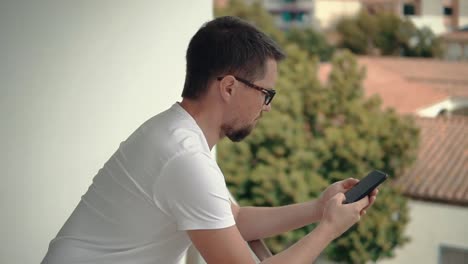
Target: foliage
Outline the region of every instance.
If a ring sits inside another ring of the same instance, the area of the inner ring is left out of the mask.
[[[372,16],[365,12],[361,12],[355,17],[344,17],[338,22],[336,26],[336,30],[340,33],[341,37],[341,46],[350,50],[354,53],[359,54],[367,54],[372,53],[375,44],[375,40],[377,33],[377,27],[376,18]]]
[[[274,19],[263,7],[261,1],[254,1],[249,5],[245,4],[243,0],[230,0],[228,8],[222,9],[217,9],[215,8],[214,12],[216,17],[224,16],[229,15],[235,16],[248,21],[265,32],[277,42],[281,45],[285,45],[286,41],[284,34],[275,27]]]
[[[435,36],[431,29],[427,28],[428,27],[424,27],[420,29],[416,29],[415,33],[410,39],[408,43],[409,47],[405,51],[404,55],[412,57],[441,57],[443,52],[442,49],[442,44],[441,39]]]
[[[294,43],[288,43],[279,30],[270,27],[271,17],[266,15],[260,5],[247,6],[239,1],[231,1],[230,6],[221,12],[217,10],[216,15],[235,15],[251,21],[264,31],[278,39],[288,55],[287,59],[279,65],[278,93],[273,103],[273,111],[264,115],[251,135],[244,142],[234,143],[224,140],[217,147],[219,165],[224,172],[229,189],[241,205],[276,206],[307,201],[316,198],[330,183],[350,177],[360,178],[373,168],[378,168],[389,173],[394,179],[414,160],[418,132],[410,119],[401,117],[391,110],[381,111],[381,103],[378,97],[364,98],[362,84],[365,72],[349,52],[336,53],[332,61],[332,70],[327,84],[321,84],[317,78],[318,61]],[[390,257],[397,246],[402,246],[408,239],[402,234],[408,219],[408,210],[405,198],[393,188],[389,179],[382,187],[376,203],[363,220],[329,245],[325,252],[330,259],[352,263],[358,263]],[[312,230],[315,226],[312,225],[271,238],[266,241],[271,250],[276,253],[287,248]]]
[[[357,15],[353,17],[345,17],[338,22],[336,26],[336,30],[341,36],[341,47],[346,48],[357,54],[374,54],[379,53],[383,55],[427,57],[439,57],[441,54],[441,42],[428,27],[419,29],[409,20],[400,18],[399,16],[389,13],[378,13],[374,15],[370,15],[366,11],[362,11]]]
[[[380,98],[374,97],[367,100],[363,98],[362,80],[364,76],[364,71],[358,68],[356,62],[350,54],[344,53],[335,57],[333,61],[333,69],[330,75],[328,84],[323,89],[323,98],[317,98],[312,91],[305,90],[306,119],[310,128],[312,137],[310,149],[320,161],[320,165],[314,169],[329,183],[352,176],[360,178],[375,167],[387,172],[394,177],[402,173],[402,169],[408,166],[414,160],[416,147],[417,130],[413,125],[411,119],[400,117],[391,110],[380,111]],[[392,188],[390,183],[386,183],[381,189],[378,200],[375,205],[361,222],[335,241],[327,248],[326,253],[331,259],[351,263],[363,263],[369,260],[376,260],[385,257],[391,257],[393,249],[398,245],[402,245],[409,240],[402,234],[408,219],[408,213],[405,199]]]
[[[324,36],[320,33],[316,31],[311,28],[303,29],[299,29],[295,28],[285,32],[287,41],[295,43],[302,49],[307,52],[311,56],[319,56],[320,61],[329,61],[334,52],[334,48],[328,44]]]

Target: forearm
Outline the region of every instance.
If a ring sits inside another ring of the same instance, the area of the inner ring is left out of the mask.
[[[308,264],[313,262],[320,254],[325,248],[334,238],[333,233],[331,229],[325,225],[320,224],[313,231],[293,245],[280,253],[261,262],[267,264],[285,263],[294,264]]]
[[[285,232],[299,228],[312,223],[317,222],[321,219],[322,213],[317,201],[317,199],[309,202],[278,207],[241,207],[236,219],[236,223],[243,238],[247,241],[273,236]]]

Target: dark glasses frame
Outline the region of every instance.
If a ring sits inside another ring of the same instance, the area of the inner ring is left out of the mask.
[[[269,105],[273,99],[276,93],[276,91],[277,90],[264,88],[254,84],[247,80],[236,76],[233,76],[234,78],[247,86],[251,88],[253,88],[262,92],[265,94],[265,99],[264,103],[265,105]],[[222,77],[217,77],[217,80],[220,81],[226,76]]]

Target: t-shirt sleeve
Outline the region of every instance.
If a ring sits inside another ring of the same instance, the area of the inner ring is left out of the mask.
[[[208,157],[202,153],[186,153],[170,160],[163,169],[155,183],[154,190],[154,197],[155,201],[161,208],[165,212],[175,220],[178,230],[211,229],[216,229],[228,227],[234,225],[235,221],[231,209],[231,205],[228,192],[224,178],[215,161]]]

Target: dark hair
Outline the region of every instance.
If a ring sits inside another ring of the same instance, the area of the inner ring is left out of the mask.
[[[206,92],[209,82],[219,76],[226,74],[235,74],[244,78],[252,81],[265,75],[265,67],[268,57],[277,61],[284,59],[285,55],[276,43],[269,37],[252,25],[236,17],[224,16],[213,20],[204,24],[191,39],[187,51],[186,58],[187,62],[185,83],[182,97],[194,99],[198,98]]]

